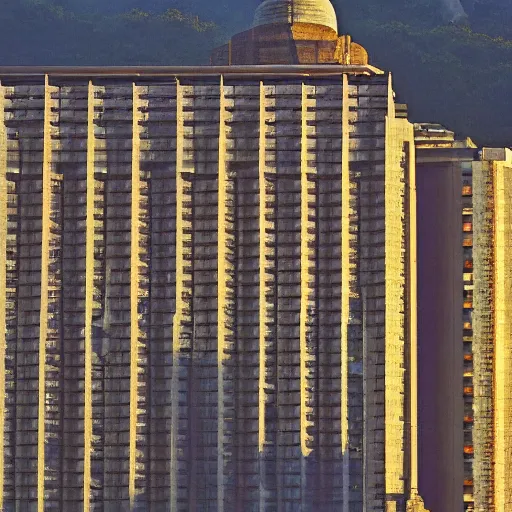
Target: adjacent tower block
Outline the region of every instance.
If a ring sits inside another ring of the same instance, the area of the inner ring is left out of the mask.
[[[420,490],[428,505],[435,511],[506,512],[512,505],[509,472],[512,437],[510,428],[511,392],[508,306],[510,282],[510,199],[508,190],[512,169],[512,152],[506,149],[478,148],[469,140],[454,140],[454,134],[437,125],[416,125],[416,163],[418,200],[419,338],[419,358],[421,365],[419,374]]]
[[[473,430],[474,450],[474,507],[476,512],[506,512],[512,507],[512,478],[510,472],[512,461],[512,432],[511,428],[512,408],[512,355],[509,305],[511,300],[512,263],[510,259],[512,243],[511,221],[512,201],[509,189],[512,176],[512,150],[484,148],[479,162],[475,163],[473,173],[473,197],[474,239],[473,253],[474,275],[473,348],[474,370],[474,426]]]

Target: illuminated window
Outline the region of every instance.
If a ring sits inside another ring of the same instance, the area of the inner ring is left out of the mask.
[[[462,195],[465,196],[471,196],[472,194],[472,186],[470,181],[466,180],[464,180],[462,190]]]
[[[473,417],[469,416],[464,416],[464,423],[473,423],[474,420]]]
[[[464,268],[467,269],[473,269],[473,261],[471,260],[465,260],[464,264]]]
[[[463,231],[466,232],[472,232],[472,222],[464,222],[463,225]]]
[[[466,247],[472,247],[473,245],[473,238],[469,236],[467,237],[465,237],[463,241],[463,246]]]
[[[474,449],[473,446],[464,446],[464,453],[467,454],[472,454],[474,453]]]
[[[473,388],[472,386],[471,386],[464,387],[464,391],[463,389],[464,395],[472,396],[473,394]]]

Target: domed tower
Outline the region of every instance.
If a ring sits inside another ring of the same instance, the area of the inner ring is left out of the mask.
[[[281,0],[264,0],[256,10],[254,21],[254,26],[260,26],[272,24],[285,23],[289,24],[302,23],[318,25],[331,28],[337,33],[337,18],[334,8],[329,0],[289,0],[285,1]]]
[[[234,36],[228,44],[214,50],[211,61],[212,65],[305,64],[339,64],[368,65],[368,55],[362,46],[352,42],[350,36],[339,36],[336,12],[330,0],[263,0],[256,10],[252,28]]]

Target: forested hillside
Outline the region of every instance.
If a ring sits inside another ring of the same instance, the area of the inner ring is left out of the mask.
[[[399,100],[409,103],[412,121],[439,121],[462,135],[470,135],[480,144],[512,146],[512,0],[333,0],[339,16],[340,32],[351,34],[368,49],[373,64],[393,72]],[[52,65],[207,64],[211,48],[226,41],[232,33],[242,30],[248,26],[259,0],[17,0],[1,0],[0,5],[0,65]]]

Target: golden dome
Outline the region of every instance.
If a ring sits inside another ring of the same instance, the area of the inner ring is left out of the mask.
[[[321,25],[331,28],[337,32],[337,18],[334,8],[329,0],[264,0],[257,9],[254,20],[254,27],[258,26],[279,23],[304,23]]]

